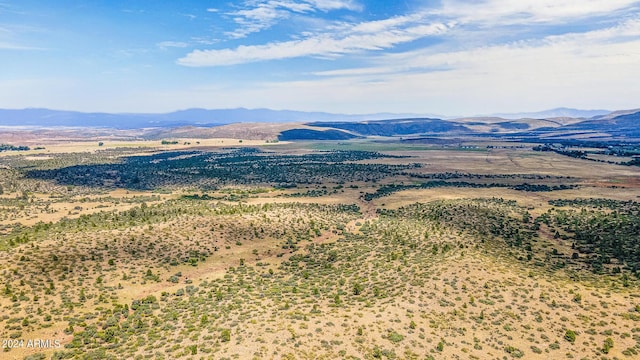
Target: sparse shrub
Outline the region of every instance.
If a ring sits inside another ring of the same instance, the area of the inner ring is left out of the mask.
[[[46,359],[46,355],[42,353],[36,353],[38,354],[29,355],[23,358],[25,360],[44,360]]]
[[[512,346],[506,346],[505,349],[505,351],[515,358],[520,358],[524,356],[524,352]]]
[[[392,342],[397,343],[403,340],[404,338],[404,336],[400,334],[395,331],[390,331],[387,337],[388,340]]]
[[[66,352],[62,351],[59,352],[57,351],[52,355],[51,360],[59,360],[70,359],[74,357],[74,353],[70,351]]]
[[[372,352],[372,357],[376,359],[382,359],[383,355],[382,350],[377,346],[375,346]]]
[[[197,353],[197,345],[193,344],[195,345],[192,345],[188,346],[188,348],[190,352],[191,355],[196,355]]]
[[[231,339],[231,331],[228,329],[222,329],[220,337],[222,342],[229,342]]]
[[[575,331],[571,330],[566,330],[564,337],[565,339],[566,340],[572,343],[574,343],[576,339],[576,335]]]
[[[360,295],[364,289],[364,286],[359,282],[357,282],[353,284],[353,295]]]
[[[603,345],[602,351],[604,354],[608,354],[611,348],[613,348],[613,346],[614,344],[612,339],[610,338],[606,338]]]

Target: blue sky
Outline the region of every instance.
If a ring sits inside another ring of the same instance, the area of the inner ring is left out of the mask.
[[[626,109],[640,106],[640,1],[622,0],[420,0],[394,1],[335,0],[153,1],[0,0],[0,108],[46,107],[56,109],[117,112],[165,112],[193,107],[212,108],[264,108],[345,113],[368,113],[385,112],[466,115],[539,110],[563,106],[590,109]]]

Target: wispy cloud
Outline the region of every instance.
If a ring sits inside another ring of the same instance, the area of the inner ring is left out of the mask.
[[[356,1],[346,0],[307,0],[303,2],[311,4],[315,8],[324,11],[344,9],[355,11],[361,11],[364,7]]]
[[[234,49],[206,50],[196,50],[178,60],[179,64],[187,66],[221,66],[269,60],[292,58],[307,56],[326,57],[330,58],[363,51],[377,51],[391,48],[396,45],[429,36],[440,35],[447,32],[455,23],[426,23],[425,19],[419,15],[413,16],[400,16],[381,21],[366,22],[340,26],[338,30],[328,31],[317,34],[310,34],[302,39],[270,43],[263,45],[240,46]]]
[[[23,15],[26,13],[25,12],[18,10],[15,4],[8,3],[4,2],[0,2],[0,13],[11,14]]]
[[[433,11],[434,14],[451,17],[463,22],[468,22],[513,24],[555,22],[560,22],[572,19],[601,15],[632,8],[637,8],[640,4],[638,0],[520,0],[516,1],[504,0],[485,0],[472,2],[461,0],[443,0],[441,8]]]
[[[297,86],[311,93],[325,91],[332,87],[331,98],[337,101],[341,96],[348,97],[353,103],[386,104],[423,103],[426,109],[430,108],[443,112],[456,113],[456,105],[474,108],[479,113],[498,108],[516,111],[524,106],[532,109],[568,105],[586,107],[601,103],[604,98],[614,107],[623,108],[633,106],[640,86],[635,80],[640,76],[640,19],[635,18],[607,28],[580,33],[547,36],[543,38],[454,51],[438,52],[431,49],[423,49],[393,54],[383,54],[372,60],[376,65],[367,67],[336,70],[314,73],[323,77],[302,82],[274,85],[273,92],[282,87]],[[303,90],[298,90],[295,95],[302,96]],[[447,71],[430,71],[435,68]]]
[[[36,47],[25,45],[20,44],[20,40],[15,40],[19,37],[17,35],[21,32],[29,30],[29,28],[25,27],[15,27],[10,28],[6,27],[0,27],[0,50],[45,50],[44,48]]]
[[[637,107],[637,95],[640,91],[640,85],[635,79],[640,78],[640,39],[629,38],[624,42],[611,41],[615,36],[607,37],[600,33],[588,33],[581,38],[578,34],[560,37],[550,37],[541,42],[506,44],[438,54],[415,52],[401,56],[386,55],[379,58],[379,66],[365,69],[357,68],[327,74],[323,78],[274,83],[265,83],[262,88],[256,87],[256,96],[261,95],[271,103],[285,108],[288,104],[298,104],[302,107],[313,108],[331,107],[363,112],[389,111],[402,112],[411,107],[415,111],[433,111],[452,114],[490,113],[500,108],[508,111],[565,106],[589,108],[604,102],[615,108]],[[409,68],[448,67],[447,71],[405,71]]]
[[[640,64],[640,18],[633,18],[611,27],[580,33],[571,33],[547,36],[540,39],[522,40],[501,44],[454,51],[437,51],[430,49],[421,49],[392,54],[382,54],[369,60],[375,65],[355,68],[316,72],[313,75],[333,77],[365,77],[386,74],[390,76],[419,69],[440,69],[472,71],[484,74],[495,74],[517,68],[522,69],[529,67],[539,73],[545,67],[540,64],[547,63],[553,70],[567,63],[567,73],[573,73],[577,69],[570,69],[578,64],[593,65],[611,63],[630,63],[636,61]]]
[[[0,41],[0,50],[12,50],[33,51],[39,51],[46,50],[45,48],[33,47],[16,44],[8,42],[4,42]]]
[[[190,41],[191,43],[201,45],[205,45],[209,46],[217,43],[221,41],[218,39],[211,38],[205,37],[192,37]]]
[[[219,66],[309,56],[331,58],[358,52],[391,49],[399,44],[406,43],[428,36],[444,34],[454,27],[459,30],[449,39],[464,48],[464,37],[475,37],[486,44],[486,40],[504,32],[496,31],[495,27],[514,25],[523,26],[534,26],[541,23],[551,24],[589,19],[593,17],[606,15],[610,18],[616,14],[640,9],[640,1],[634,0],[484,0],[473,2],[458,0],[443,0],[439,6],[404,15],[397,15],[386,19],[356,23],[334,22],[319,31],[309,31],[298,34],[291,34],[289,39],[254,45],[243,45],[233,48],[205,50],[195,50],[178,60],[178,64],[189,66]],[[243,8],[231,13],[236,24],[240,25],[236,30],[226,33],[232,38],[239,39],[271,27],[275,24],[296,14],[342,9],[363,10],[357,2],[344,0],[255,0],[243,2]]]
[[[239,10],[228,13],[239,27],[233,31],[226,32],[226,35],[232,38],[237,39],[243,38],[252,33],[258,32],[270,28],[279,22],[289,18],[293,14],[300,14],[321,11],[325,12],[329,11],[342,9],[353,10],[360,10],[361,6],[352,1],[346,0],[304,0],[300,1],[290,0],[264,0],[254,1],[246,1],[241,5]]]
[[[261,4],[263,5],[250,9],[244,10],[240,10],[230,14],[230,15],[234,16],[234,20],[240,27],[235,30],[230,32],[226,32],[227,36],[237,39],[246,37],[249,34],[261,31],[272,26],[277,22],[288,17],[290,12],[283,10],[278,7],[271,4]]]
[[[157,44],[157,45],[160,49],[175,48],[184,48],[189,46],[189,44],[185,42],[171,41],[164,41]]]
[[[165,7],[142,6],[147,16],[138,16],[135,23],[115,17],[123,5],[109,4],[113,11],[105,11],[106,4],[68,9],[59,18],[41,15],[54,5],[0,0],[0,56],[7,73],[0,77],[0,102],[9,106],[45,106],[77,108],[162,109],[233,106],[287,108],[341,112],[436,112],[448,114],[506,112],[561,106],[618,108],[637,107],[640,81],[640,0],[413,0],[409,1],[351,0],[264,0],[210,1],[197,11],[179,2]],[[41,78],[43,74],[59,74],[75,81],[61,90],[57,81],[17,83],[6,79]],[[171,65],[193,67],[219,67],[203,70],[175,69],[181,76],[171,76]],[[97,21],[72,21],[74,17],[89,14]],[[93,38],[112,33],[106,45]],[[34,46],[51,47],[46,54],[35,52]],[[180,52],[174,64],[166,64],[167,57]],[[172,29],[170,37],[165,34],[167,27]]]

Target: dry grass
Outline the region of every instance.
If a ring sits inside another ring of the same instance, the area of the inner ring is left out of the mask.
[[[140,319],[142,326],[117,345],[99,343],[116,358],[314,359],[357,358],[447,359],[572,358],[635,358],[630,349],[640,350],[637,282],[623,288],[615,277],[563,270],[552,271],[517,259],[517,251],[499,242],[429,220],[380,216],[377,209],[395,209],[419,202],[453,202],[479,198],[514,200],[518,209],[539,216],[550,208],[547,200],[599,197],[621,200],[636,200],[640,194],[637,169],[572,159],[554,154],[497,148],[488,152],[436,151],[395,151],[413,158],[378,159],[373,162],[422,163],[419,173],[461,172],[483,174],[530,174],[571,177],[582,186],[576,189],[548,192],[528,192],[497,188],[442,188],[402,191],[365,203],[361,193],[374,192],[380,184],[361,182],[322,197],[286,197],[303,189],[260,191],[238,200],[178,200],[186,191],[166,194],[120,190],[98,194],[74,194],[55,202],[44,192],[32,193],[33,203],[0,222],[4,225],[19,223],[26,226],[69,218],[68,228],[39,234],[34,240],[0,253],[1,292],[8,283],[12,295],[0,294],[0,338],[56,339],[66,346],[94,324],[101,333],[120,305],[128,304],[127,318],[118,318],[120,330]],[[79,220],[95,213],[142,209],[132,198],[156,196],[144,204],[162,214],[145,220],[132,219],[130,225],[114,227]],[[173,149],[196,145],[206,147],[237,145],[238,140],[190,140],[192,145],[162,146],[154,142],[130,143],[132,147]],[[95,143],[46,146],[51,152],[95,151]],[[1,353],[3,359],[20,359],[39,350],[22,348]],[[133,302],[153,295],[156,299],[147,312],[132,310]],[[252,187],[230,187],[208,193],[215,197],[241,193]],[[334,208],[338,204],[358,204],[360,215]],[[269,149],[290,153],[307,152],[289,145]],[[607,337],[615,343],[607,355],[601,351]],[[565,340],[566,330],[576,331],[576,342]],[[544,232],[536,251],[552,240]],[[408,181],[407,177],[384,179],[384,183]],[[14,199],[19,192],[1,195],[3,199]],[[124,146],[106,141],[103,148]],[[563,183],[562,179],[548,178],[549,184]],[[35,151],[27,156],[45,156]],[[72,324],[74,332],[63,332]]]

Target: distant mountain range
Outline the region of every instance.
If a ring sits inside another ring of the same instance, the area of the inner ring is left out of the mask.
[[[13,143],[13,139],[29,139],[24,131],[14,127],[23,127],[34,133],[45,131],[73,138],[101,138],[105,136],[146,139],[185,138],[231,138],[273,140],[344,140],[369,137],[401,137],[405,139],[418,139],[424,137],[492,137],[510,140],[553,141],[557,139],[630,140],[636,141],[640,139],[640,109],[610,112],[605,110],[584,110],[561,108],[534,113],[500,114],[492,116],[453,118],[407,114],[384,113],[364,115],[353,115],[279,110],[238,108],[213,110],[191,109],[162,114],[127,114],[87,113],[44,109],[0,110],[0,127],[6,126],[0,133],[0,139]]]
[[[352,122],[314,122],[303,124],[305,126],[282,131],[279,136],[279,140],[338,140],[379,136],[386,137],[401,137],[408,141],[413,141],[423,139],[465,137],[500,138],[504,140],[517,141],[552,142],[557,140],[576,139],[606,141],[640,141],[640,110],[631,110],[597,115],[591,118],[559,116],[544,118],[529,118],[509,119],[493,117],[483,117],[452,119],[448,120],[425,118],[397,119],[374,121]],[[587,111],[582,114],[598,113],[598,111]],[[557,115],[563,111],[551,112]]]
[[[30,108],[26,109],[0,109],[0,126],[59,127],[105,127],[119,129],[132,129],[156,127],[164,128],[186,126],[215,126],[234,123],[253,122],[271,122],[275,123],[333,121],[355,121],[418,118],[455,119],[453,117],[435,114],[389,113],[361,114],[337,114],[322,112],[304,112],[300,111],[238,108],[234,109],[218,109],[210,110],[197,108],[159,114],[145,113],[87,113],[83,112],[54,110],[39,108]],[[597,116],[604,116],[612,112],[607,110],[584,110],[565,108],[559,108],[539,112],[494,114],[489,116],[507,119],[543,119],[560,117],[581,118],[591,118]]]
[[[58,127],[106,127],[118,129],[134,129],[156,127],[165,128],[187,126],[215,126],[234,123],[249,122],[266,122],[277,123],[323,121],[356,121],[385,119],[403,117],[415,117],[428,115],[382,113],[361,115],[335,114],[320,112],[308,112],[281,110],[239,108],[235,109],[217,109],[213,110],[201,109],[190,109],[160,114],[138,113],[90,113],[33,108],[18,110],[0,109],[0,126]],[[438,116],[429,113],[428,116]]]
[[[611,110],[584,110],[561,107],[553,109],[536,112],[506,113],[491,114],[491,116],[507,119],[522,119],[526,118],[537,119],[542,119],[566,117],[571,118],[590,118],[610,114]]]

